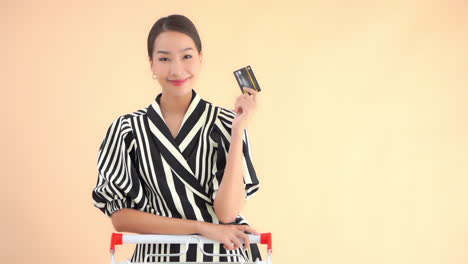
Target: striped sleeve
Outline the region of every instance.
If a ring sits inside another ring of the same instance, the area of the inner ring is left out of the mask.
[[[99,149],[97,165],[98,169],[98,177],[96,186],[92,191],[92,197],[94,202],[94,206],[101,210],[103,213],[109,217],[115,212],[124,208],[133,208],[141,210],[144,199],[137,171],[135,167],[135,141],[130,124],[122,115],[112,122],[101,144]]]
[[[223,176],[231,140],[231,133],[232,121],[235,116],[235,112],[231,110],[222,109],[219,114],[217,120],[216,120],[211,134],[212,138],[215,143],[216,152],[215,153],[215,161],[212,170],[212,176],[210,184],[210,190],[211,200],[214,201]],[[260,186],[253,163],[250,141],[248,131],[248,129],[245,129],[243,135],[243,146],[242,171],[246,194],[246,199],[248,199],[256,193]]]

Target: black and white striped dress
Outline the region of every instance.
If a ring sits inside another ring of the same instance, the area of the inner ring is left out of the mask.
[[[129,114],[120,116],[112,122],[100,146],[97,165],[98,169],[98,177],[96,186],[92,191],[93,204],[110,218],[112,213],[124,208],[131,208],[158,215],[183,219],[189,219],[214,223],[220,223],[213,209],[213,202],[222,179],[231,138],[231,125],[236,113],[232,110],[220,107],[202,99],[193,89],[192,98],[178,134],[174,139],[163,118],[160,107],[161,92],[149,106]],[[253,164],[247,128],[243,135],[243,163],[242,168],[247,200],[259,189],[259,183]],[[204,256],[196,244],[190,244],[187,255],[166,257],[150,257],[149,262],[237,262],[241,260],[236,257],[216,257]],[[131,262],[144,262],[146,254],[154,253],[177,253],[186,245],[172,244],[137,244]],[[258,244],[252,244],[247,250],[239,249],[226,252],[222,244],[205,244],[204,249],[208,253],[231,254],[241,254],[249,261],[261,260]],[[238,215],[234,222],[228,224],[249,224],[242,216]]]

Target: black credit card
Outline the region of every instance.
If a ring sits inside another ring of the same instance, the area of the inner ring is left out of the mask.
[[[233,72],[236,79],[243,94],[247,93],[247,91],[243,90],[242,87],[247,87],[252,88],[259,92],[261,91],[260,87],[250,65],[245,67],[244,67]]]

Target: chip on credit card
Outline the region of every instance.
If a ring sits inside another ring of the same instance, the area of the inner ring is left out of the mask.
[[[247,91],[243,90],[243,87],[247,87],[252,88],[259,92],[261,91],[260,87],[250,65],[247,66],[239,69],[235,71],[234,70],[234,74],[241,90],[243,94],[248,93]]]

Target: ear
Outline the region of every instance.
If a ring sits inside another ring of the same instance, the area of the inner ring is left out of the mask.
[[[149,59],[149,64],[150,72],[153,73],[153,61],[150,57]]]
[[[202,50],[199,54],[200,62],[201,64],[203,60],[203,52]]]

